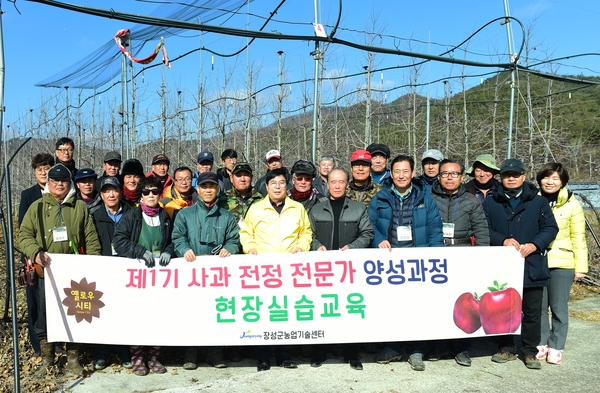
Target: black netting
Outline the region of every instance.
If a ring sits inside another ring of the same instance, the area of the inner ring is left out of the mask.
[[[107,83],[121,72],[121,52],[112,38],[107,43],[74,64],[44,80],[37,83],[36,86],[45,87],[97,88]],[[226,14],[236,10],[245,5],[249,0],[191,0],[186,5],[176,4],[165,4],[157,8],[151,15],[156,17],[167,18],[183,21],[199,21],[206,23]],[[184,29],[136,24],[129,28],[131,32],[131,44],[134,57],[143,51],[146,44],[150,43],[153,49],[160,37],[167,37],[175,35],[183,31]]]

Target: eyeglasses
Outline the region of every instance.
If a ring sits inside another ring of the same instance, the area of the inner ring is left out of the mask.
[[[308,176],[295,176],[295,179],[299,181],[312,181],[312,178]]]
[[[445,172],[441,172],[440,175],[443,178],[457,178],[463,174],[459,172],[454,171],[452,172],[443,171]]]
[[[70,179],[66,178],[61,178],[57,179],[49,179],[49,181],[53,184],[66,184],[70,182]]]
[[[328,184],[333,185],[342,185],[342,186],[346,184],[348,182],[345,180],[331,180],[333,181],[329,181]]]
[[[39,167],[35,168],[35,172],[38,173],[47,173],[52,168],[49,166],[45,166],[43,167]]]
[[[147,196],[151,194],[156,196],[160,194],[160,192],[159,190],[155,188],[156,189],[143,189],[141,193],[143,194],[141,195]]]
[[[71,153],[73,153],[74,149],[72,148],[61,148],[63,149],[58,149],[56,150],[64,154]]]
[[[280,182],[274,181],[269,183],[268,186],[274,188],[282,187],[286,187],[286,181],[278,181]]]
[[[186,178],[175,179],[176,182],[181,183],[187,183],[191,182],[191,178],[190,177],[186,177]]]

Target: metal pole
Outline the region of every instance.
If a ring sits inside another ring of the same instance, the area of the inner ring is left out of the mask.
[[[125,104],[126,100],[126,57],[124,53],[122,53],[122,65],[121,63],[122,68],[121,73],[122,101],[119,113],[121,116],[121,125],[120,129],[121,137],[121,144],[120,153],[122,157],[125,157],[126,150],[125,150],[125,113],[127,109]]]
[[[319,42],[315,40],[315,49],[313,53],[311,53],[314,57],[315,61],[314,82],[313,116],[312,143],[312,161],[317,163],[316,147],[317,143],[318,123],[318,106],[319,84],[318,80],[319,72],[319,62],[321,58],[319,46]],[[315,24],[318,24],[318,0],[314,0],[314,12]]]
[[[515,76],[515,69],[513,68],[511,72],[511,87],[509,119],[508,132],[507,158],[511,158],[512,154],[512,134],[513,126],[514,110],[515,88],[516,83]],[[508,43],[509,57],[509,62],[516,64],[517,60],[516,56],[513,56],[512,31],[510,21],[508,18],[504,22],[506,26]],[[504,5],[505,15],[506,17],[510,16],[508,0],[504,0]]]
[[[65,109],[66,113],[65,117],[66,125],[66,136],[69,136],[70,132],[70,128],[69,109],[69,103],[68,92],[69,86],[65,86],[65,96],[66,104]]]
[[[371,62],[371,55],[369,52],[369,62],[368,66],[363,67],[367,73],[366,88],[366,103],[365,126],[365,148],[370,145],[372,140],[371,131],[371,96],[370,81],[371,77],[370,74],[371,68],[370,70]]]
[[[278,127],[277,132],[277,143],[278,149],[281,153],[282,127],[282,113],[283,91],[282,77],[283,75],[283,63],[282,56],[284,52],[282,51],[278,51],[279,63],[279,86],[278,109],[278,116],[277,123]]]

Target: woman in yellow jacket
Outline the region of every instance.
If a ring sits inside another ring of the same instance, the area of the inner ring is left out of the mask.
[[[537,174],[536,178],[541,188],[539,193],[548,199],[559,228],[557,236],[550,246],[551,250],[548,254],[548,260],[551,276],[548,286],[544,290],[542,306],[542,322],[541,341],[538,347],[537,359],[543,359],[552,364],[560,364],[562,360],[562,355],[565,345],[568,328],[568,301],[572,283],[584,277],[588,270],[588,252],[586,238],[585,218],[582,207],[573,194],[565,188],[569,179],[569,175],[566,169],[559,163],[548,163],[543,166]],[[552,314],[552,323],[550,329],[548,313],[548,307]]]

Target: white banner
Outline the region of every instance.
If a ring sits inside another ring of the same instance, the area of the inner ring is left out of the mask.
[[[523,260],[513,247],[448,247],[444,248],[411,248],[387,250],[369,249],[288,254],[234,255],[226,258],[203,256],[190,263],[181,258],[173,259],[167,267],[146,268],[141,261],[117,257],[54,254],[45,279],[49,341],[135,345],[200,346],[379,342],[471,337],[520,332]]]

